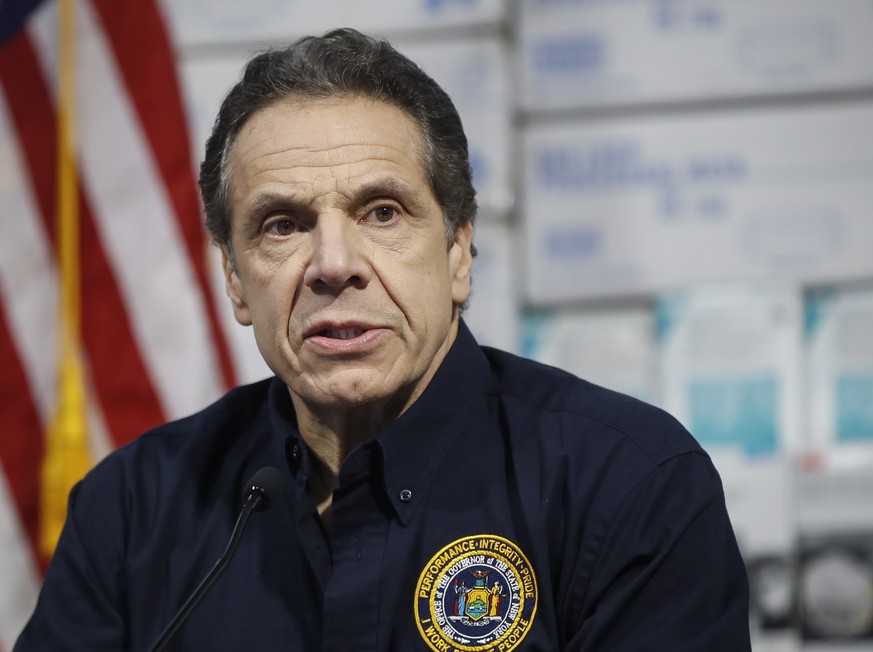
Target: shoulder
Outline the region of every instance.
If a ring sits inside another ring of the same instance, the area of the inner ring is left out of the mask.
[[[151,440],[163,440],[168,438],[208,436],[218,430],[236,427],[244,427],[260,416],[267,408],[270,389],[276,379],[270,378],[248,385],[235,387],[207,407],[193,414],[161,425],[147,431],[133,442],[133,446],[151,445]]]
[[[635,398],[599,386],[579,378],[565,371],[497,350],[483,347],[494,377],[494,388],[500,404],[517,418],[535,427],[538,436],[553,440],[558,438],[563,447],[579,449],[621,448],[646,459],[653,465],[659,465],[678,455],[703,452],[696,440],[674,417],[662,409]]]
[[[128,444],[110,453],[106,460],[148,457],[152,455],[181,455],[188,449],[204,450],[229,444],[266,418],[270,388],[275,379],[266,379],[253,384],[233,388],[214,402],[200,411],[188,416],[159,425],[145,432]]]
[[[111,452],[90,471],[76,489],[79,506],[94,505],[94,509],[109,508],[109,513],[123,514],[132,510],[135,503],[144,509],[151,509],[175,492],[190,490],[189,485],[203,482],[205,478],[216,477],[228,459],[245,457],[269,436],[268,407],[270,388],[275,379],[268,379],[254,384],[235,388],[204,409],[189,416],[160,425],[145,432],[131,442]]]

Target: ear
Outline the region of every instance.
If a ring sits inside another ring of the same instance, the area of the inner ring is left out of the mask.
[[[249,308],[245,300],[242,285],[235,265],[233,261],[232,255],[226,245],[221,245],[222,261],[222,266],[224,271],[226,284],[226,292],[231,301],[236,320],[243,326],[248,326],[252,324]]]
[[[449,257],[450,271],[452,275],[452,298],[454,304],[460,306],[469,298],[471,285],[472,252],[473,226],[471,222],[467,221],[457,228],[454,242],[449,251]]]

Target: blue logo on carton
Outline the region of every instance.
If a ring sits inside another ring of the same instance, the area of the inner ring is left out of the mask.
[[[478,2],[478,0],[424,0],[424,7],[431,13],[436,14],[448,9],[453,5],[468,8],[475,6]]]

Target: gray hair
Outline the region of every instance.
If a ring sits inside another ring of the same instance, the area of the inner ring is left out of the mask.
[[[231,149],[242,127],[253,114],[279,100],[290,97],[321,99],[339,96],[360,97],[381,101],[403,110],[420,127],[424,142],[423,165],[433,193],[442,210],[449,247],[459,226],[475,220],[477,208],[466,138],[459,116],[449,96],[413,62],[398,52],[386,41],[372,38],[352,29],[337,29],[321,37],[307,36],[286,47],[264,51],[248,61],[240,81],[225,96],[206,146],[205,159],[201,165],[199,182],[205,206],[207,227],[216,243],[230,247],[231,233],[228,160]]]

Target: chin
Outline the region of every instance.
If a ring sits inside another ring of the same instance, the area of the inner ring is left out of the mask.
[[[387,412],[395,412],[395,418],[403,411],[410,401],[411,391],[403,387],[388,386],[383,376],[377,380],[368,382],[357,383],[342,387],[335,388],[322,394],[320,402],[322,406],[335,411],[358,411],[373,408],[383,415]]]

